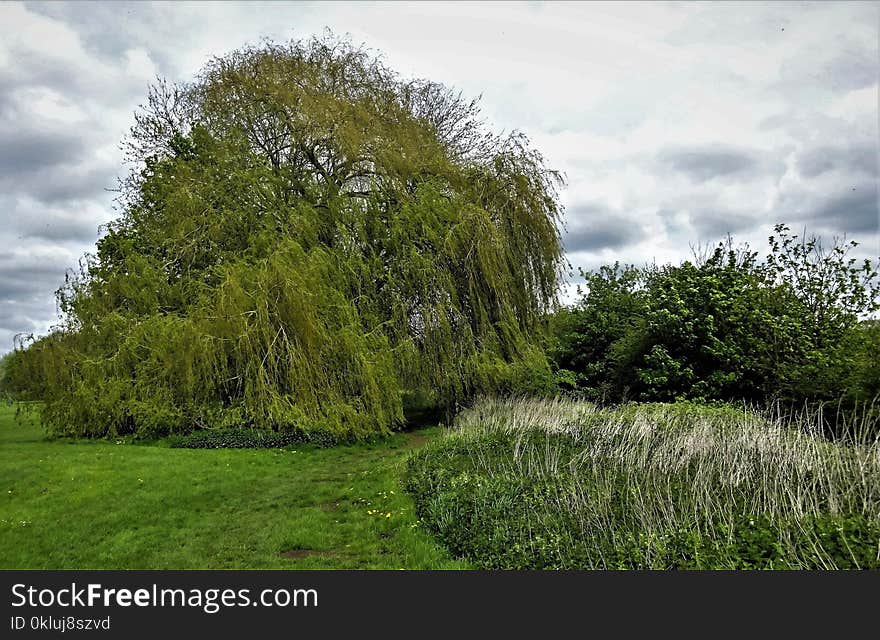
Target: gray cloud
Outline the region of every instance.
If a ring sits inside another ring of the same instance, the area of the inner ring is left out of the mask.
[[[35,1],[26,2],[27,8],[35,13],[59,20],[75,29],[89,51],[101,57],[110,58],[121,56],[132,44],[132,20],[142,22],[148,30],[158,31],[158,23],[159,13],[152,7],[141,2],[118,1],[111,4],[103,2],[86,1],[74,3]],[[114,24],[118,28],[110,29]],[[88,11],[82,10],[87,5]]]
[[[0,244],[11,248],[0,255],[0,352],[9,351],[13,346],[13,336],[19,333],[44,333],[50,326],[58,321],[54,293],[63,284],[69,267],[76,265],[76,258],[68,251],[44,242],[25,244],[10,237],[8,230],[4,229],[0,231]]]
[[[637,242],[643,239],[646,233],[643,227],[629,217],[599,204],[585,204],[571,207],[567,214],[568,230],[563,235],[563,243],[567,252],[572,253],[597,251],[603,249],[617,249]]]
[[[719,205],[712,208],[698,207],[691,209],[685,209],[663,208],[657,211],[658,217],[662,220],[667,231],[672,235],[693,240],[713,242],[723,239],[727,234],[735,235],[739,232],[755,228],[760,223],[760,215],[753,215],[728,209]]]
[[[121,58],[126,52],[134,47],[150,47],[151,58],[157,62],[164,73],[169,73],[174,65],[174,53],[172,48],[164,46],[155,46],[159,38],[170,43],[175,37],[173,26],[175,10],[170,7],[137,1],[129,2],[28,2],[27,7],[35,13],[61,21],[74,29],[81,39],[84,49],[98,59],[112,62]],[[88,10],[84,10],[84,5],[88,5]]]
[[[18,226],[21,232],[20,237],[62,242],[93,242],[97,239],[100,225],[90,218],[85,216],[65,215],[53,212],[39,217],[30,217]]]
[[[803,177],[812,178],[834,170],[840,170],[847,173],[861,173],[873,176],[878,176],[878,150],[876,144],[857,144],[850,146],[822,146],[809,149],[798,155],[797,160],[798,171]]]
[[[843,234],[868,246],[875,243],[880,250],[880,196],[876,180],[863,175],[855,181],[831,174],[825,174],[811,182],[797,183],[782,192],[774,208],[778,220],[790,223],[793,227],[802,226],[829,236],[838,236]]]
[[[0,173],[3,177],[0,185],[7,191],[19,176],[47,167],[79,161],[86,151],[84,141],[74,133],[34,128],[30,130],[14,126],[13,122],[7,121],[9,125],[0,127]]]
[[[693,211],[688,215],[691,226],[697,231],[699,238],[711,241],[723,239],[728,234],[733,234],[755,227],[759,221],[756,216],[748,215],[743,213],[718,208],[709,210],[705,209]]]
[[[842,51],[829,60],[824,66],[822,73],[827,83],[834,91],[846,92],[870,87],[878,83],[878,65],[876,49],[872,51],[862,48]]]
[[[145,94],[148,86],[144,79],[133,74],[126,74],[126,61],[124,57],[114,60],[110,64],[99,58],[84,60],[75,56],[55,56],[43,53],[40,46],[34,43],[26,48],[12,46],[9,51],[17,63],[4,69],[0,66],[0,84],[6,92],[13,95],[24,89],[36,87],[46,87],[74,102],[99,100],[108,108],[130,104],[132,100]],[[84,64],[94,65],[93,69],[82,68]],[[113,89],[108,91],[108,83],[113,83]],[[113,29],[111,25],[106,25],[108,32]]]
[[[687,230],[685,222],[688,216],[687,212],[679,211],[674,208],[668,207],[663,207],[657,210],[656,214],[663,224],[667,232],[671,235],[678,235]]]
[[[51,322],[47,322],[47,318],[55,318],[55,303],[42,298],[32,301],[20,301],[0,303],[0,352],[10,351],[14,346],[14,339],[17,334],[27,334],[41,335],[49,329]]]
[[[70,265],[68,261],[70,256],[63,253],[42,253],[38,254],[20,252],[0,258],[0,300],[5,304],[32,299],[35,292],[49,292],[49,297],[64,281],[65,274]]]
[[[57,163],[56,166],[44,167],[21,176],[17,180],[10,176],[0,176],[0,188],[7,194],[22,194],[48,205],[68,204],[74,211],[77,207],[74,203],[85,200],[107,200],[107,192],[117,187],[115,168],[100,164],[96,166]]]
[[[875,44],[873,48],[852,41],[840,43],[835,48],[808,55],[794,56],[781,66],[777,88],[782,91],[807,92],[813,93],[823,90],[839,94],[874,86],[878,81],[877,49]]]
[[[14,336],[18,334],[43,334],[54,324],[58,322],[57,310],[53,293],[64,281],[65,268],[59,264],[54,269],[26,263],[21,265],[0,265],[0,353],[11,350],[14,345]]]
[[[862,183],[857,187],[853,187],[841,193],[834,194],[808,213],[806,218],[820,224],[828,230],[860,235],[875,234],[880,230],[880,209],[878,203],[878,189],[876,183]]]
[[[104,198],[103,190],[116,184],[117,169],[108,159],[95,155],[96,149],[107,144],[99,124],[90,120],[73,123],[41,115],[35,111],[32,101],[36,99],[34,93],[45,93],[46,87],[21,85],[15,92],[4,86],[0,98],[0,109],[4,115],[0,123],[0,192],[6,196],[19,195],[48,204],[56,204],[71,200]]]
[[[99,228],[110,217],[104,207],[96,206],[88,200],[75,200],[65,199],[52,204],[26,196],[11,195],[7,196],[0,195],[0,216],[5,222],[0,233],[0,241],[7,240],[10,246],[23,249],[46,246],[62,248],[65,255],[75,253],[71,257],[75,260],[78,253],[86,246],[93,245],[99,236]],[[10,266],[8,262],[0,261],[1,265]],[[62,188],[56,184],[54,188]]]
[[[777,41],[784,36],[781,29],[791,29],[793,19],[791,9],[782,4],[766,3],[760,12],[745,11],[741,6],[735,3],[721,3],[714,5],[692,3],[689,12],[684,13],[683,19],[665,36],[665,40],[677,46],[706,43],[731,44],[742,46],[743,42],[764,44]],[[814,9],[808,2],[799,6],[799,12],[809,12]]]
[[[724,178],[729,180],[748,179],[756,173],[761,164],[760,159],[756,153],[746,150],[718,145],[687,148],[664,149],[657,156],[657,160],[661,167],[684,174],[696,182],[704,182],[717,178]]]
[[[796,116],[790,111],[786,111],[781,113],[776,113],[770,116],[763,118],[758,124],[758,129],[762,131],[766,131],[781,128],[785,128],[792,123],[792,119]]]
[[[42,327],[47,312],[54,313],[54,302],[47,304],[45,299],[41,297],[36,299],[27,299],[10,302],[8,301],[0,304],[0,327],[18,327],[18,331],[25,332],[32,331]],[[4,348],[9,345],[0,344]]]

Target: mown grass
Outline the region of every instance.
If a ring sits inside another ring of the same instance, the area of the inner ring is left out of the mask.
[[[413,454],[408,466],[407,486],[427,527],[453,551],[486,568],[691,569],[834,569],[880,568],[880,443],[867,439],[833,443],[804,430],[810,425],[783,422],[749,410],[681,405],[632,405],[602,411],[585,402],[487,401],[459,415],[456,431]]]
[[[0,569],[435,569],[468,567],[435,543],[417,523],[412,502],[399,486],[402,462],[412,450],[439,435],[438,427],[405,433],[375,444],[322,448],[290,446],[284,449],[226,449],[194,450],[99,441],[48,441],[32,418],[22,426],[14,421],[14,408],[4,404],[0,408]]]

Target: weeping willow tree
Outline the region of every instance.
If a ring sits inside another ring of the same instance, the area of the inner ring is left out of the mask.
[[[542,158],[521,135],[493,135],[481,122],[477,104],[433,81],[404,81],[369,52],[346,41],[329,37],[247,48],[211,61],[190,84],[154,86],[125,144],[135,169],[122,181],[120,217],[111,223],[80,271],[58,293],[64,323],[17,358],[17,374],[44,403],[43,418],[55,432],[83,436],[164,433],[231,426],[276,429],[320,429],[351,437],[387,431],[402,421],[402,396],[421,389],[449,409],[474,392],[510,388],[548,369],[536,342],[543,314],[554,302],[560,270],[558,174],[545,168]]]

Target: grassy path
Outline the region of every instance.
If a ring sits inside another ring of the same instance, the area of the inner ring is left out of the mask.
[[[0,569],[391,569],[466,568],[462,562],[454,560],[417,525],[411,500],[400,490],[400,470],[408,452],[437,434],[437,427],[399,435],[384,443],[327,449],[295,448],[268,450],[193,450],[100,442],[48,442],[36,424],[16,425],[12,408],[0,405]]]

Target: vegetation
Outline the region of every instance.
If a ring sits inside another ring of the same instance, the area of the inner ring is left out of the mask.
[[[455,554],[464,555],[481,568],[530,569],[880,569],[880,441],[862,438],[864,424],[849,423],[849,440],[832,443],[815,434],[816,423],[807,415],[799,425],[732,406],[711,408],[690,403],[633,405],[601,410],[589,403],[572,401],[484,401],[459,416],[456,430],[413,454],[408,463],[407,487],[414,497],[420,519]]]
[[[606,266],[585,276],[585,289],[578,304],[555,318],[556,340],[554,355],[563,387],[599,401],[693,399],[762,402],[778,400],[790,406],[808,403],[842,401],[846,410],[872,400],[880,390],[876,356],[880,350],[880,330],[870,314],[880,309],[880,278],[869,260],[859,265],[847,253],[856,243],[837,243],[825,250],[816,238],[792,235],[786,226],[778,225],[770,239],[770,252],[762,262],[756,252],[734,247],[730,239],[696,261],[661,267]]]
[[[416,446],[439,435],[436,428],[397,434],[379,443],[321,449],[305,444],[273,449],[174,450],[159,442],[151,446],[129,444],[127,437],[118,441],[48,441],[31,416],[16,425],[12,406],[0,404],[0,568],[5,569],[80,569],[423,569],[466,568],[468,564],[454,560],[419,527],[410,498],[401,490],[399,478],[405,456]]]
[[[778,224],[765,257],[729,240],[683,264],[651,267],[608,265],[588,274],[575,307],[556,309],[561,264],[559,178],[520,134],[496,135],[483,126],[477,104],[435,82],[402,79],[368,51],[329,37],[249,48],[212,60],[190,84],[154,86],[126,142],[133,170],[120,182],[120,214],[57,293],[63,321],[49,335],[27,340],[0,360],[0,394],[33,404],[51,439],[41,440],[29,411],[14,431],[11,407],[0,407],[1,546],[6,568],[413,568],[478,566],[488,568],[880,568],[880,321],[880,277],[874,265],[848,257],[855,243],[823,244]],[[448,419],[479,395],[501,398],[554,395],[560,391],[577,399],[486,400],[457,415],[455,430],[410,455],[413,446],[438,435],[437,428],[392,435],[403,424]],[[397,472],[408,454],[406,486],[416,502],[401,494]],[[421,521],[456,557],[434,545],[420,526]],[[773,407],[775,415],[742,407]]]
[[[484,130],[476,104],[434,82],[402,80],[371,54],[344,41],[329,38],[244,49],[211,61],[190,85],[153,87],[127,142],[134,170],[122,183],[121,214],[58,294],[64,320],[54,332],[13,355],[4,387],[16,397],[44,401],[43,418],[55,435],[156,437],[201,428],[320,432],[344,439],[381,434],[402,423],[404,395],[421,393],[449,413],[474,393],[528,388],[535,379],[553,385],[547,360],[533,339],[555,297],[562,253],[557,226],[560,211],[555,191],[559,178],[519,134],[499,136]]]
[[[288,445],[310,443],[319,446],[330,446],[341,443],[329,434],[318,431],[310,432],[288,431],[277,432],[260,429],[231,429],[229,430],[198,430],[186,435],[172,436],[167,439],[169,446],[176,448],[205,449],[228,448],[250,448],[255,449],[284,447]]]

